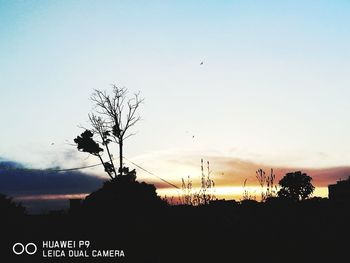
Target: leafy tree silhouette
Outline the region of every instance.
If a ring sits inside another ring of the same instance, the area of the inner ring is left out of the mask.
[[[87,130],[75,139],[74,140],[75,143],[77,143],[78,150],[85,152],[87,152],[94,155],[99,156],[103,149],[99,147],[98,143],[95,142],[92,137],[93,137],[93,133],[91,131]]]
[[[74,139],[74,141],[77,145],[78,150],[80,151],[89,153],[98,157],[103,165],[105,170],[109,176],[113,179],[113,173],[114,169],[111,164],[111,163],[103,161],[101,154],[103,150],[99,145],[93,138],[93,133],[89,130],[85,130],[82,134]]]
[[[313,192],[315,188],[311,183],[312,177],[309,176],[305,173],[300,172],[302,171],[295,171],[297,172],[287,173],[279,182],[279,184],[281,188],[278,193],[278,197],[288,198],[296,201],[300,200],[304,200],[310,196]]]

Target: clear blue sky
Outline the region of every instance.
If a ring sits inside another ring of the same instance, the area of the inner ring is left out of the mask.
[[[38,166],[58,164],[69,166],[78,165],[84,155],[74,155],[65,140],[72,141],[81,130],[76,125],[87,125],[87,114],[92,106],[89,97],[94,89],[109,89],[111,82],[126,87],[131,91],[140,91],[145,100],[141,114],[144,120],[137,126],[138,134],[125,145],[127,155],[136,158],[146,166],[151,158],[184,161],[185,156],[223,156],[287,166],[321,167],[346,165],[350,163],[350,102],[350,1],[4,1],[0,0],[0,117],[1,121],[0,156]],[[158,164],[159,174],[176,168],[162,170]]]

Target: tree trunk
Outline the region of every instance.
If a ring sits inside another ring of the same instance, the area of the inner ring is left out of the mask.
[[[113,177],[110,173],[106,171],[104,162],[100,154],[96,155],[98,156],[104,168],[104,169],[111,178],[112,180],[113,178]]]
[[[120,175],[124,174],[123,173],[122,169],[123,167],[123,141],[121,138],[119,141],[119,163]]]

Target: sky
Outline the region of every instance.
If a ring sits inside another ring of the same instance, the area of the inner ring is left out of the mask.
[[[87,114],[93,109],[93,104],[89,99],[94,89],[109,90],[112,84],[127,88],[131,93],[140,91],[145,100],[140,111],[142,120],[135,128],[136,135],[125,142],[125,153],[127,157],[153,173],[178,184],[189,175],[193,178],[200,176],[200,158],[208,160],[222,187],[242,185],[246,176],[253,186],[255,173],[259,167],[275,168],[281,178],[286,170],[302,169],[310,172],[318,186],[325,186],[347,176],[350,157],[349,120],[350,74],[350,1],[80,1],[0,1],[0,117],[1,121],[0,157],[33,168],[61,167],[66,168],[98,163],[98,160],[76,151],[70,143],[82,130],[79,126],[89,126]],[[139,178],[153,182],[155,178],[138,170]],[[92,169],[92,174],[102,174],[101,170]]]

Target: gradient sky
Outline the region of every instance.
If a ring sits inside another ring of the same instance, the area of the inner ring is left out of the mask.
[[[93,106],[89,98],[94,89],[109,89],[112,83],[128,88],[132,92],[140,91],[145,100],[141,113],[143,119],[136,128],[137,135],[125,143],[126,155],[146,168],[168,179],[179,182],[181,177],[198,174],[200,158],[210,159],[215,172],[227,171],[232,166],[222,165],[227,158],[253,163],[250,171],[253,176],[258,167],[293,167],[315,169],[346,167],[350,162],[350,128],[349,121],[350,103],[350,1],[342,1],[6,1],[0,0],[0,116],[1,122],[0,157],[40,168],[58,165],[68,168],[98,161],[77,152],[69,144],[82,131],[77,125],[87,126],[87,115]]]

